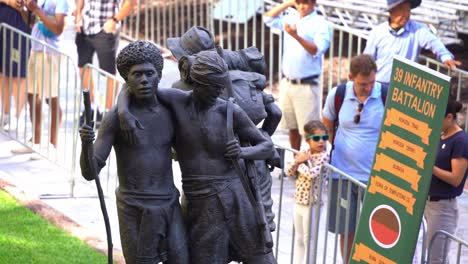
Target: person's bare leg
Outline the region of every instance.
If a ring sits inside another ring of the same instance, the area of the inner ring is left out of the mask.
[[[114,99],[116,98],[118,90],[117,89],[117,82],[112,78],[107,78],[107,87],[105,109],[107,112],[114,104]]]
[[[82,78],[82,87],[83,89],[87,89],[90,91],[90,95],[91,103],[94,103],[94,86],[91,71],[89,68],[79,68],[80,75]]]
[[[62,111],[60,107],[58,98],[54,96],[54,98],[46,100],[50,107],[52,107],[51,113],[51,119],[52,117],[51,124],[50,141],[52,145],[56,148],[57,148],[58,138],[58,131],[61,125],[62,121]]]
[[[350,261],[349,260],[351,253],[352,248],[352,244],[354,240],[354,233],[349,233],[347,237],[347,249],[346,256],[347,257],[343,256],[344,252],[344,248],[346,239],[346,237],[343,233],[343,235],[340,235],[340,247],[341,253],[343,257],[343,262],[346,264]]]
[[[20,119],[19,118],[21,113],[24,108],[26,101],[26,79],[24,78],[14,78],[13,82],[13,87],[12,87],[14,99],[14,103],[16,106],[16,118]]]
[[[2,102],[2,109],[4,114],[9,115],[10,111],[10,99],[11,95],[10,90],[10,78],[6,76],[4,78],[3,74],[0,74],[0,95]]]
[[[289,130],[289,139],[291,147],[292,148],[298,150],[300,150],[301,142],[302,139],[298,129],[293,129]]]
[[[30,117],[34,133],[34,144],[40,144],[41,140],[41,126],[42,114],[41,109],[42,111],[42,104],[41,99],[38,95],[28,94],[28,101],[29,105]],[[35,110],[35,113],[33,113],[33,110]]]

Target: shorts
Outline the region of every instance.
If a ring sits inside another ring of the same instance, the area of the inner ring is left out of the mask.
[[[81,68],[88,63],[92,63],[93,56],[96,51],[100,68],[105,71],[111,74],[116,74],[116,55],[119,42],[119,33],[114,34],[112,33],[105,33],[102,29],[99,33],[90,35],[86,35],[83,33],[77,33],[76,35],[75,42],[77,47],[78,57],[78,66]]]
[[[166,263],[183,264],[189,263],[189,259],[188,248],[185,229],[178,197],[178,193],[174,193],[171,197],[162,197],[147,195],[132,195],[120,193],[118,189],[116,192],[119,225],[122,247],[126,263],[158,263],[162,262]]]
[[[251,204],[243,187],[238,179],[231,181],[231,184],[218,193],[205,198],[195,199],[189,199],[187,206],[188,211],[187,216],[191,263],[229,263],[230,260],[243,261],[257,257],[261,258],[271,253],[271,249],[267,248],[264,243],[260,229],[257,223],[256,214],[254,208]]]
[[[305,135],[304,130],[304,126],[308,121],[315,120],[321,120],[321,96],[320,94],[321,90],[319,84],[293,84],[284,78],[280,81],[279,90],[279,105],[282,111],[282,117],[280,125],[283,129],[289,129],[287,130],[298,129],[301,135]]]
[[[60,54],[46,53],[39,51],[31,51],[31,55],[29,59],[28,68],[28,73],[27,92],[30,94],[34,94],[40,97],[43,95],[47,98],[51,98],[58,97],[59,87],[59,63],[65,64],[65,59],[60,63]]]
[[[348,234],[354,233],[355,231],[358,215],[360,215],[360,206],[358,209],[358,191],[359,187],[351,182],[350,184],[351,188],[350,195],[350,201],[347,200],[348,194],[348,180],[342,180],[341,189],[340,205],[339,216],[338,229],[335,223],[337,212],[337,202],[339,179],[332,179],[331,184],[332,184],[331,189],[329,200],[330,206],[329,213],[328,230],[331,232],[341,234],[345,234],[346,228],[346,215],[349,214]],[[359,204],[361,205],[364,198],[365,190],[362,190],[360,194],[361,196],[361,200]]]
[[[2,27],[0,29],[0,72],[10,77],[25,77],[26,75],[27,60],[30,48],[29,39],[19,35],[16,33]],[[0,23],[6,23],[25,33],[30,34],[30,28],[23,20],[20,13],[13,8],[1,3],[0,6]]]

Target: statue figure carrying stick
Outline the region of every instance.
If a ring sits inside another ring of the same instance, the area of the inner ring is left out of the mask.
[[[163,68],[163,59],[157,47],[149,42],[137,41],[130,44],[121,51],[117,58],[117,66],[119,72],[126,82],[126,87],[129,97],[128,111],[137,117],[145,128],[137,131],[135,137],[137,142],[130,142],[123,140],[126,136],[120,127],[116,106],[107,113],[102,122],[97,139],[94,145],[94,157],[87,157],[88,153],[86,149],[93,142],[95,135],[91,127],[87,125],[81,127],[80,132],[83,148],[80,161],[83,176],[88,180],[93,180],[88,160],[94,160],[97,173],[103,168],[113,146],[116,155],[119,184],[116,193],[120,232],[124,256],[127,264],[146,263],[189,263],[188,246],[186,240],[186,233],[181,214],[179,199],[179,194],[174,184],[171,163],[171,148],[174,138],[174,128],[170,112],[164,105],[160,104],[156,92]]]

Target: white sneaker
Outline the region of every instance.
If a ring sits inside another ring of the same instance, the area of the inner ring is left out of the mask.
[[[3,127],[8,125],[9,123],[10,118],[9,114],[4,114],[3,119],[3,123],[2,125]]]
[[[40,147],[40,145],[38,144],[32,144],[32,142],[31,140],[27,142],[26,145],[22,145],[11,149],[11,152],[14,154],[26,154],[33,153],[33,149],[39,149]]]
[[[36,152],[33,152],[30,157],[30,160],[41,160],[46,158],[40,154]]]
[[[46,145],[41,148],[36,150],[41,152],[40,153],[36,152],[33,152],[30,157],[30,160],[38,160],[47,159],[51,161],[56,161],[57,157],[57,152],[56,148],[52,145],[51,144],[48,150]]]

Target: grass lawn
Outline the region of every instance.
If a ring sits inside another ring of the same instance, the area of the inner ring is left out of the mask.
[[[92,264],[97,263],[107,263],[107,257],[87,245],[83,242],[48,222],[28,209],[19,204],[15,199],[0,189],[0,263],[13,264],[17,264],[32,263],[36,264],[75,263]]]

